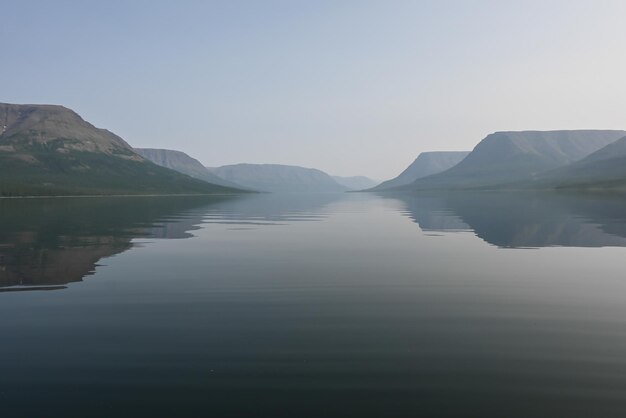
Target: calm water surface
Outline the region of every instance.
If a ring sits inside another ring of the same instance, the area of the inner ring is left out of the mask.
[[[260,195],[224,198],[105,198],[0,200],[0,417],[626,417],[626,198],[590,196],[479,194],[418,195],[322,194],[318,195]]]

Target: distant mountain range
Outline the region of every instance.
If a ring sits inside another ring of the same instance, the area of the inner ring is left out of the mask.
[[[180,151],[162,149],[140,148],[135,148],[135,151],[146,159],[160,166],[174,170],[194,178],[202,180],[210,183],[227,187],[245,189],[243,186],[226,180],[218,176],[202,165],[199,161]]]
[[[626,180],[620,163],[619,152],[624,146],[619,140],[626,137],[626,131],[610,130],[575,130],[573,131],[543,131],[497,132],[486,137],[464,158],[456,165],[440,173],[420,178],[411,183],[393,188],[395,190],[453,190],[476,189],[522,189],[545,188],[550,189],[567,187],[602,188],[623,187]]]
[[[21,105],[0,103],[0,196],[55,195],[166,194],[229,194],[249,191],[280,192],[343,192],[351,190],[391,191],[460,190],[578,189],[626,191],[626,130],[588,130],[497,132],[487,136],[470,152],[424,152],[397,177],[380,184],[366,177],[333,177],[317,169],[275,164],[238,164],[212,168],[204,167],[199,161],[180,151],[144,148],[134,149],[120,137],[104,129],[96,128],[70,109],[54,105]]]
[[[380,182],[364,176],[353,176],[349,177],[335,176],[331,176],[335,181],[341,185],[351,190],[362,190],[371,188],[379,184]]]
[[[456,165],[467,156],[470,152],[424,152],[418,155],[414,162],[410,165],[399,175],[393,179],[384,182],[371,189],[377,191],[386,190],[408,185],[421,178],[442,172]]]
[[[254,190],[277,193],[328,192],[344,192],[350,189],[340,184],[325,172],[316,169],[285,165],[271,164],[236,164],[213,168],[209,168],[213,173],[226,180]]]
[[[114,194],[193,194],[236,193],[240,190],[208,183],[153,164],[139,155],[120,137],[106,130],[97,128],[85,121],[75,112],[62,106],[50,105],[21,105],[0,103],[0,196],[41,195],[91,195]]]
[[[358,190],[376,185],[376,181],[363,176],[347,177],[329,176],[319,170],[293,166],[265,164],[239,164],[213,168],[208,168],[192,157],[180,151],[161,149],[135,148],[136,152],[153,163],[210,183],[230,187],[249,190],[272,192],[333,192],[351,190]],[[233,181],[237,179],[240,183]]]

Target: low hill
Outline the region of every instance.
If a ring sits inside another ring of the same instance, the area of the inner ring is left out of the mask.
[[[0,196],[41,195],[87,195],[122,194],[191,194],[234,193],[238,190],[210,184],[153,164],[139,155],[120,137],[106,130],[97,128],[84,120],[75,112],[62,106],[50,105],[21,105],[0,103]]]
[[[456,165],[464,159],[470,152],[453,152],[423,152],[399,175],[393,179],[384,182],[371,189],[377,192],[407,185],[412,183],[416,180],[424,177],[442,172]]]
[[[214,184],[227,187],[238,188],[244,188],[236,183],[227,181],[213,173],[205,167],[197,160],[185,153],[180,151],[163,149],[139,148],[135,148],[135,151],[144,158],[160,166],[188,175],[188,176]]]
[[[379,181],[371,179],[367,177],[363,176],[353,176],[349,177],[335,176],[331,176],[335,181],[340,184],[351,190],[361,190],[371,188],[379,184]]]
[[[576,130],[574,131],[542,131],[498,132],[488,136],[480,142],[468,156],[455,166],[441,173],[420,179],[404,187],[415,190],[485,188],[502,188],[508,185],[534,179],[540,173],[562,167],[582,159],[625,136],[626,131],[604,130]]]
[[[261,191],[277,193],[288,192],[346,192],[348,188],[339,184],[328,174],[316,169],[294,166],[271,164],[236,164],[209,169],[215,174],[228,181],[236,183],[248,188]]]

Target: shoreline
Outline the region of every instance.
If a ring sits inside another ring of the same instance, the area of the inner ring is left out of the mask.
[[[0,200],[3,199],[44,199],[67,198],[108,198],[113,197],[117,198],[130,197],[185,197],[196,196],[209,197],[214,196],[218,197],[229,196],[238,196],[247,195],[250,193],[220,193],[218,194],[127,194],[105,195],[43,195],[21,196],[0,196]]]

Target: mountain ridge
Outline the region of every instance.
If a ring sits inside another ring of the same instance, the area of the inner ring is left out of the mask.
[[[521,182],[530,182],[540,173],[568,165],[585,157],[626,135],[626,131],[610,130],[562,130],[558,131],[506,131],[493,133],[484,138],[465,159],[455,166],[441,173],[419,179],[403,188],[414,190],[490,188],[500,188]]]
[[[328,174],[318,169],[278,164],[261,164],[242,163],[212,168],[209,168],[212,172],[226,180],[240,184],[245,187],[260,191],[276,193],[283,192],[295,193],[306,192],[346,192],[348,188],[339,184]]]
[[[418,156],[404,171],[394,178],[383,182],[369,190],[376,191],[387,190],[407,185],[421,178],[442,172],[454,166],[463,160],[469,153],[469,151],[433,151],[429,152],[421,152]]]
[[[626,136],[591,154],[585,158],[570,165],[544,173],[537,180],[538,187],[552,187],[558,189],[621,189],[626,190]]]
[[[181,151],[175,150],[155,148],[135,148],[135,151],[144,158],[158,165],[206,182],[226,187],[245,189],[245,187],[235,183],[226,180],[214,174],[208,169],[198,160]]]
[[[193,194],[238,193],[235,189],[210,184],[159,166],[144,159],[122,138],[105,129],[98,128],[86,121],[73,110],[57,105],[24,105],[0,103],[0,196],[31,196],[138,194]]]

